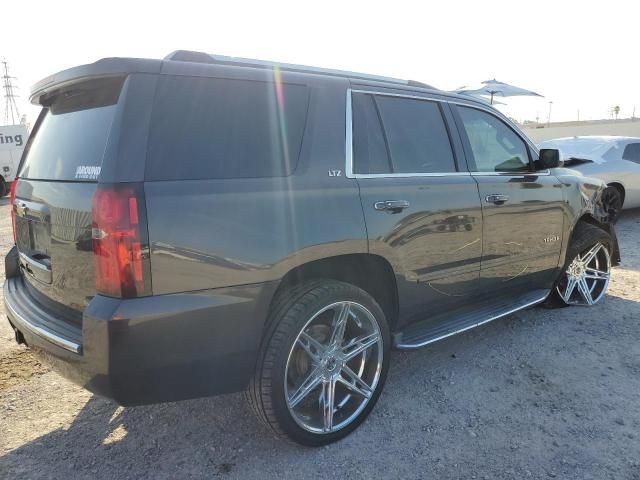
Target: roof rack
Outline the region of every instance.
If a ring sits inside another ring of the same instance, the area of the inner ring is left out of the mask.
[[[411,80],[405,80],[389,77],[332,69],[268,61],[212,54],[208,54],[203,52],[183,50],[176,50],[165,57],[164,60],[214,64],[219,64],[269,69],[277,67],[281,70],[300,73],[306,73],[335,76],[353,79],[357,79],[392,83],[433,89],[434,87],[423,83]]]

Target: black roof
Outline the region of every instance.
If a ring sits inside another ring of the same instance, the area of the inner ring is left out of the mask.
[[[180,72],[184,69],[185,73],[204,70],[205,75],[209,67],[237,67],[264,70],[272,70],[276,68],[283,72],[323,77],[345,78],[361,85],[373,85],[404,90],[416,90],[428,92],[442,96],[455,97],[470,103],[485,104],[477,99],[440,90],[432,86],[420,82],[361,73],[259,60],[215,55],[194,51],[176,50],[163,59],[117,58],[103,58],[91,64],[82,65],[61,71],[38,82],[32,87],[30,100],[37,104],[52,91],[58,89],[66,83],[74,83],[82,79],[114,75],[125,75],[131,73],[147,73]],[[178,64],[184,63],[184,68]]]

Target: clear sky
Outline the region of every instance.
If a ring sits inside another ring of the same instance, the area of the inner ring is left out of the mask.
[[[30,0],[3,6],[0,34],[0,56],[8,60],[21,95],[20,108],[33,121],[38,110],[27,105],[28,92],[34,82],[59,70],[108,56],[161,57],[176,49],[191,49],[214,53],[342,69],[418,80],[449,90],[493,78],[538,92],[546,98],[508,98],[500,109],[513,118],[546,121],[551,100],[551,121],[572,120],[592,119],[608,117],[611,106],[620,105],[620,117],[630,117],[635,106],[640,117],[640,64],[637,53],[640,42],[640,4],[639,0],[576,1],[572,0],[486,1],[332,1],[307,2],[301,1],[155,1],[48,1]]]

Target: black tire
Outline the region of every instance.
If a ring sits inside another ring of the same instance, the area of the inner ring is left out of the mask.
[[[318,280],[305,283],[280,294],[272,307],[268,320],[266,331],[258,357],[255,373],[245,394],[246,399],[259,419],[279,436],[303,445],[314,447],[325,445],[339,440],[350,434],[364,421],[375,405],[383,388],[389,366],[390,340],[389,328],[382,309],[370,295],[356,286],[342,282],[327,280]],[[375,317],[383,342],[382,366],[376,387],[363,410],[349,424],[334,432],[328,433],[314,433],[304,429],[296,421],[289,410],[285,396],[285,374],[290,351],[299,334],[312,316],[325,307],[339,301],[355,302],[365,307]]]
[[[611,237],[607,232],[596,226],[583,222],[579,222],[576,226],[572,235],[570,244],[567,251],[566,260],[561,272],[552,289],[552,291],[544,305],[549,308],[563,308],[569,306],[560,295],[558,291],[558,287],[566,278],[566,272],[568,267],[577,256],[587,251],[598,243],[602,243],[609,252],[611,258],[613,255],[613,242]]]
[[[623,203],[623,194],[616,186],[608,186],[602,193],[601,200],[604,208],[607,213],[609,222],[614,223],[617,221],[622,209]]]
[[[0,198],[1,198],[8,194],[9,190],[5,181],[3,177],[0,177]]]

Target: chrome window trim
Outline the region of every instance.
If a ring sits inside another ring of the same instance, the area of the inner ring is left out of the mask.
[[[347,174],[347,177],[352,178],[362,179],[375,178],[402,178],[425,177],[440,177],[463,176],[471,176],[471,172],[440,172],[436,173],[404,173],[372,174],[355,174],[351,173]]]
[[[353,135],[352,104],[351,89],[347,89],[346,94],[346,121],[345,154],[346,161],[345,170],[345,176],[349,178],[358,178],[353,173]]]
[[[533,172],[490,172],[474,171],[469,173],[474,176],[508,176],[512,177],[527,176],[545,176],[550,175],[550,170],[546,170]]]
[[[490,109],[470,102],[436,97],[394,93],[375,90],[368,90],[348,88],[346,94],[346,119],[345,152],[346,163],[345,168],[345,177],[355,179],[386,178],[442,177],[457,176],[507,176],[511,177],[528,176],[541,176],[550,175],[550,170],[546,170],[537,172],[498,172],[462,171],[427,173],[396,173],[374,174],[358,174],[353,172],[353,134],[352,101],[352,93],[357,93],[413,99],[432,101],[453,104],[478,109],[496,117],[500,121],[505,122]],[[535,147],[527,138],[516,131],[514,131],[527,145],[537,151]]]

